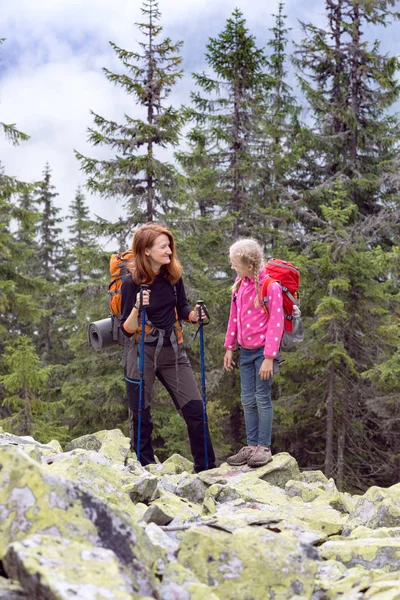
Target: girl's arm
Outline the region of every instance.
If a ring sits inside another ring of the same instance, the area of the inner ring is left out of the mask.
[[[237,345],[237,302],[233,299],[234,295],[232,295],[232,298],[228,323],[226,335],[224,346],[226,350],[231,351],[235,350]]]
[[[268,288],[268,309],[269,315],[264,350],[264,357],[268,359],[273,359],[277,357],[284,328],[284,317],[282,291],[280,285],[276,282],[272,282]]]

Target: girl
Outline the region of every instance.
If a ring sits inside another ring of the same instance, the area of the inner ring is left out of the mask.
[[[146,327],[144,362],[144,406],[142,411],[141,428],[140,460],[143,465],[155,462],[151,436],[153,426],[150,409],[153,384],[156,376],[168,391],[177,409],[182,415],[186,422],[196,473],[205,469],[205,448],[203,422],[203,403],[189,361],[183,346],[182,333],[179,320],[187,320],[194,324],[198,321],[198,304],[194,312],[188,304],[182,279],[182,267],[176,256],[174,238],[169,230],[154,223],[150,223],[139,228],[135,233],[132,247],[134,259],[128,267],[129,273],[124,279],[122,286],[122,310],[121,329],[128,339],[124,349],[124,371],[130,411],[130,426],[133,449],[137,450],[138,411],[139,403],[139,363],[140,341],[139,331],[140,285],[149,284],[149,290],[143,292],[143,306],[146,306],[146,315],[149,321]],[[215,457],[208,429],[206,433],[209,468],[215,468]]]
[[[230,314],[224,346],[226,350],[223,367],[228,371],[232,370],[235,364],[231,354],[238,344],[240,348],[241,401],[243,406],[246,431],[247,444],[236,454],[227,459],[228,464],[236,466],[246,464],[251,467],[259,467],[269,462],[272,458],[270,446],[271,442],[273,411],[271,399],[271,387],[274,368],[274,359],[278,358],[280,344],[283,332],[283,303],[281,287],[277,282],[272,282],[268,288],[268,316],[261,303],[260,292],[262,284],[266,276],[262,248],[255,239],[242,239],[233,244],[229,251],[232,268],[236,271],[238,276],[233,287]]]

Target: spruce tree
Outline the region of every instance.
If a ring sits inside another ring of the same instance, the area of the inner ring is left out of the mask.
[[[210,38],[207,47],[206,58],[208,66],[212,69],[212,74],[200,73],[193,75],[196,84],[201,91],[191,93],[193,107],[187,111],[189,115],[196,123],[196,128],[193,132],[191,141],[195,143],[191,156],[181,156],[181,161],[190,166],[195,157],[205,165],[198,164],[201,169],[199,176],[204,178],[208,170],[214,170],[216,182],[214,203],[215,209],[230,214],[233,219],[233,239],[245,233],[257,222],[257,215],[251,200],[250,191],[254,176],[253,172],[255,159],[254,148],[257,125],[260,115],[262,95],[269,81],[264,72],[266,61],[264,51],[256,47],[255,38],[249,32],[241,11],[237,8],[227,21],[225,29],[215,38]],[[208,156],[208,164],[204,160],[205,150]]]
[[[90,219],[89,209],[87,205],[85,197],[80,188],[78,188],[74,200],[70,205],[67,218],[71,223],[68,227],[70,234],[68,241],[68,263],[70,271],[70,282],[82,283],[96,277],[101,271],[98,260],[100,249],[96,239],[96,227],[94,221]]]
[[[397,57],[381,54],[378,40],[372,44],[365,40],[365,29],[371,25],[388,25],[391,19],[397,18],[397,14],[392,11],[393,1],[373,0],[363,3],[353,0],[328,0],[326,4],[326,29],[321,29],[312,24],[301,24],[306,36],[297,50],[295,62],[300,71],[299,80],[302,89],[311,107],[314,126],[310,133],[308,147],[301,164],[302,186],[311,192],[306,196],[310,207],[318,212],[318,207],[324,200],[326,191],[337,181],[343,181],[351,203],[355,203],[362,214],[367,215],[397,202],[395,189],[387,183],[397,164],[399,128],[397,118],[389,112],[399,97],[400,89],[396,76],[400,63]]]
[[[5,350],[4,363],[6,374],[0,376],[0,383],[5,389],[5,396],[2,403],[3,407],[3,416],[2,425],[10,432],[22,435],[32,435],[39,441],[46,442],[55,437],[63,439],[66,428],[56,424],[57,403],[50,405],[42,401],[40,396],[44,390],[50,374],[50,367],[40,367],[40,360],[27,336],[22,335],[7,343]]]
[[[146,20],[135,25],[145,38],[140,44],[142,52],[124,50],[111,42],[112,47],[124,68],[123,73],[114,73],[104,68],[107,79],[112,83],[121,87],[146,113],[145,120],[125,115],[125,122],[120,124],[93,113],[95,128],[89,129],[89,139],[94,146],[104,146],[116,154],[105,160],[88,158],[77,152],[82,168],[88,177],[87,188],[108,198],[118,198],[123,200],[132,227],[144,221],[152,221],[166,214],[176,200],[177,174],[172,164],[159,158],[160,151],[178,145],[182,118],[180,110],[166,103],[172,88],[182,76],[180,49],[182,42],[173,43],[169,38],[159,39],[163,29],[159,23],[161,17],[156,0],[146,0],[141,10]]]
[[[280,393],[275,430],[278,443],[297,456],[301,464],[310,468],[322,468],[328,477],[334,477],[340,488],[364,490],[373,480],[382,486],[395,483],[386,466],[391,452],[391,443],[384,439],[383,430],[391,428],[390,419],[398,413],[390,408],[390,400],[384,399],[379,410],[375,402],[381,395],[373,379],[365,379],[365,373],[372,373],[377,365],[387,360],[399,338],[392,326],[393,310],[398,302],[389,278],[391,266],[387,251],[373,245],[374,238],[381,233],[380,228],[388,229],[384,218],[379,227],[374,216],[353,221],[359,209],[355,204],[349,205],[346,190],[337,184],[331,191],[330,202],[320,207],[325,226],[318,231],[300,265],[303,275],[302,285],[307,295],[304,310],[307,338],[295,353],[287,353],[279,385]],[[385,415],[380,424],[376,416],[379,412]],[[394,235],[395,225],[389,235]]]
[[[43,364],[50,364],[55,363],[62,344],[54,326],[57,316],[57,302],[63,296],[60,288],[63,257],[63,244],[61,236],[62,229],[60,225],[63,221],[62,217],[58,216],[61,209],[55,205],[55,199],[58,195],[51,181],[51,167],[46,163],[43,175],[43,179],[37,183],[35,199],[40,211],[40,217],[37,228],[38,243],[39,247],[35,262],[35,273],[47,281],[45,299],[43,304],[46,314],[41,320],[40,326],[37,336],[37,348]]]
[[[297,164],[303,151],[302,141],[302,128],[300,122],[300,109],[293,91],[287,81],[287,65],[288,61],[287,50],[289,29],[285,25],[284,3],[280,2],[278,6],[278,14],[274,15],[276,24],[270,29],[271,37],[267,43],[270,53],[267,58],[266,72],[269,78],[269,85],[263,96],[262,113],[260,124],[257,165],[259,165],[259,175],[253,193],[258,202],[260,215],[259,236],[265,240],[267,255],[285,251],[287,247],[297,236],[297,232],[293,230],[293,216],[291,208],[291,194],[296,177]]]

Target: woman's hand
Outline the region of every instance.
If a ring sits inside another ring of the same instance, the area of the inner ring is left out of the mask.
[[[259,372],[260,378],[262,380],[267,380],[273,377],[273,359],[271,358],[265,358],[262,364],[261,365]]]
[[[224,367],[226,371],[229,371],[233,369],[235,365],[235,363],[233,360],[233,354],[232,350],[227,350],[224,357]]]
[[[143,290],[142,295],[142,303],[141,305],[140,300],[141,292],[138,292],[136,298],[135,307],[138,311],[139,310],[141,306],[147,306],[149,305],[150,297],[150,290]]]
[[[207,319],[207,315],[204,310],[204,305],[196,304],[196,305],[193,310],[191,315],[190,320],[193,323],[198,323],[199,319],[199,313],[201,309],[201,318],[202,320]]]

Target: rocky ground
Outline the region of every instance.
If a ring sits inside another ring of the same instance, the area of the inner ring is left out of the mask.
[[[224,463],[219,468],[195,475],[192,463],[176,454],[163,463],[143,468],[129,450],[129,440],[118,430],[100,432],[74,440],[63,452],[57,440],[43,445],[28,437],[17,437],[0,430],[0,600],[270,600],[289,599],[302,600],[347,599],[400,600],[400,483],[387,489],[372,487],[363,495],[355,496],[338,491],[333,480],[329,480],[319,471],[300,472],[295,459],[286,453],[275,455],[271,463],[259,469],[233,468]]]

